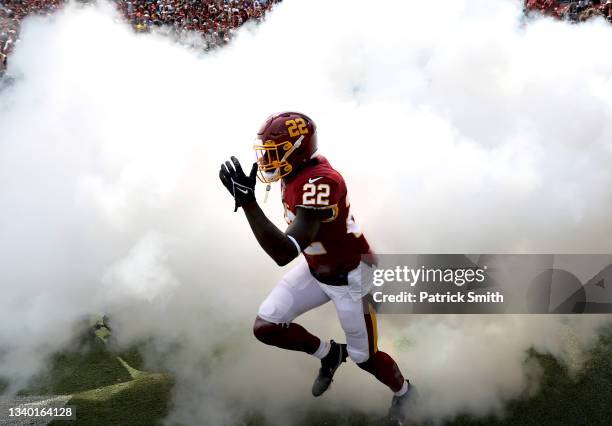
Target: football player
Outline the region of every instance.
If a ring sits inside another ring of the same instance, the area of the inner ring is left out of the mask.
[[[411,388],[410,382],[403,377],[395,361],[386,353],[377,349],[377,328],[375,311],[369,301],[369,287],[361,282],[361,268],[372,266],[374,257],[350,210],[346,186],[342,177],[317,150],[317,131],[314,122],[304,114],[293,112],[283,112],[269,117],[258,132],[258,143],[254,146],[258,158],[247,176],[235,156],[221,166],[220,179],[235,200],[235,211],[241,206],[260,247],[280,266],[284,266],[301,254],[306,258],[284,276],[260,306],[253,328],[254,336],[263,343],[285,349],[304,352],[320,359],[321,366],[312,388],[312,395],[319,396],[328,389],[339,366],[349,357],[361,368],[389,387],[393,393],[389,416],[401,421]],[[334,304],[348,343],[344,344],[322,340],[293,321],[298,316],[331,300]],[[264,214],[255,198],[256,175],[263,182],[269,184],[280,180],[285,219],[289,225],[285,232],[278,229]]]

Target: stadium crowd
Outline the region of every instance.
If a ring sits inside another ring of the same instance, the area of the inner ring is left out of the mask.
[[[193,31],[200,32],[205,42],[205,48],[212,48],[229,42],[234,31],[243,24],[250,20],[261,21],[266,11],[282,0],[210,0],[206,1],[192,0],[115,0],[119,8],[127,18],[137,32],[143,32],[149,31],[154,27],[168,26],[178,37],[184,32]]]
[[[195,31],[201,35],[200,43],[194,43],[208,50],[229,43],[235,30],[249,20],[261,21],[267,11],[283,0],[111,0],[137,32],[148,32],[157,27],[162,28],[169,34],[179,39],[186,33]],[[8,56],[18,41],[20,22],[27,16],[33,14],[49,15],[60,9],[67,0],[0,0],[0,76],[6,68]],[[612,23],[612,0],[525,0],[525,9],[526,15],[535,12],[573,22],[581,22],[595,16],[601,16]],[[86,3],[94,0],[80,0]]]
[[[137,32],[148,32],[156,27],[165,28],[166,32],[179,38],[184,34],[191,31],[199,32],[202,38],[201,43],[195,43],[207,50],[220,46],[229,42],[235,30],[249,20],[261,21],[267,11],[282,0],[111,0]],[[8,56],[18,41],[20,23],[27,15],[34,14],[48,15],[53,13],[64,4],[67,0],[0,0],[0,75],[6,67]],[[81,0],[87,4],[87,0]]]
[[[612,0],[525,0],[525,8],[527,13],[536,12],[571,22],[582,22],[596,16],[603,16],[607,21],[612,23]]]

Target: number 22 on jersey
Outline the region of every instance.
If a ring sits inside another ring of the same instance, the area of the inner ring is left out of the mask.
[[[329,205],[330,188],[329,184],[320,184],[316,185],[313,183],[306,183],[303,187],[303,195],[302,204],[306,206],[309,205],[316,205],[325,206]]]

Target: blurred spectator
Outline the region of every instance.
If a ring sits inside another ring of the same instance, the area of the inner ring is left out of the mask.
[[[603,5],[602,10],[602,15],[610,22],[612,22],[612,0],[607,0],[605,4]]]

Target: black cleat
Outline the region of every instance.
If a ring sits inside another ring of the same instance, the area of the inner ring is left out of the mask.
[[[321,361],[321,367],[312,387],[312,392],[313,396],[317,397],[323,394],[330,386],[333,380],[333,377],[340,364],[346,361],[348,354],[346,347],[346,344],[339,344],[331,340],[331,347],[329,352]]]
[[[388,417],[390,424],[400,426],[406,424],[406,416],[409,407],[414,401],[417,396],[415,387],[407,380],[406,381],[408,384],[408,388],[407,392],[400,396],[393,396],[390,409],[389,407]]]

